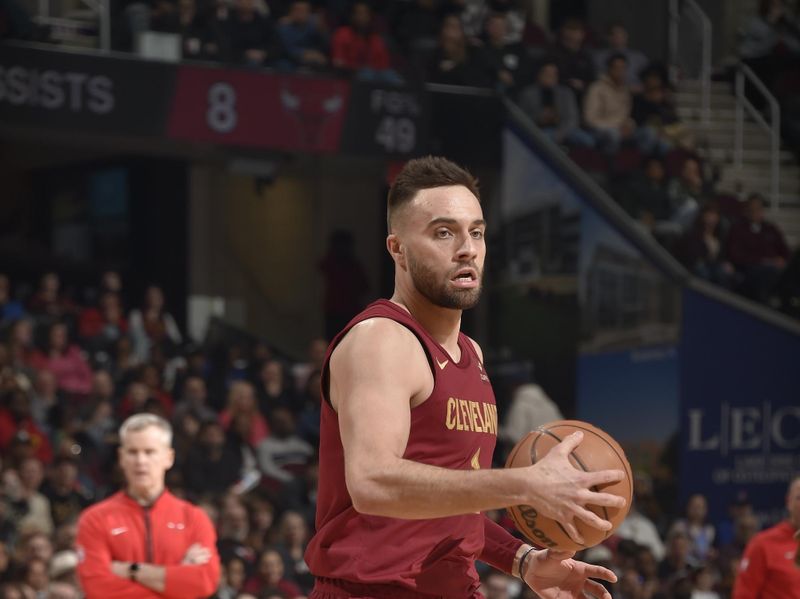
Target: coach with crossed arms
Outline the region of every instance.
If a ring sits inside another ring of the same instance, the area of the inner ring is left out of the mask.
[[[78,575],[87,599],[148,599],[161,597],[179,599],[192,599],[209,596],[217,590],[220,574],[219,557],[216,548],[216,535],[210,519],[201,509],[172,495],[165,487],[165,475],[174,463],[171,425],[163,418],[150,414],[138,414],[128,418],[120,428],[119,462],[126,480],[126,488],[83,512],[79,520],[77,542],[79,557]]]

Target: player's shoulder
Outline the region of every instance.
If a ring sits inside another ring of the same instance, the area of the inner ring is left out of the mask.
[[[353,353],[366,354],[377,359],[387,354],[393,357],[400,357],[404,354],[412,354],[422,351],[422,346],[416,334],[406,325],[389,317],[375,316],[363,320],[354,325],[343,337],[333,353],[341,355]]]
[[[474,349],[478,357],[483,364],[484,358],[483,354],[482,349],[478,343],[473,339],[467,335],[462,333],[462,334],[468,341]]]
[[[116,493],[108,497],[87,507],[81,512],[80,519],[84,523],[100,519],[107,515],[118,512],[121,508],[120,499],[120,493]]]

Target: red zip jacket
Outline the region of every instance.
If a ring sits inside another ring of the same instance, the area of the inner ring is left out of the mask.
[[[78,574],[87,599],[147,599],[156,598],[193,599],[210,596],[216,591],[220,576],[220,564],[216,546],[216,533],[210,520],[201,509],[165,491],[146,509],[122,491],[90,507],[82,513],[78,523],[77,546],[80,559]],[[166,567],[164,593],[155,592],[139,583],[113,575],[110,568],[112,561],[147,563]],[[181,563],[189,547],[196,542],[211,551],[212,559],[204,565],[185,565]]]
[[[795,530],[788,521],[784,521],[752,537],[746,548],[739,569],[732,595],[732,599],[800,599],[800,569],[795,563],[795,555],[798,550],[798,541],[794,538]]]

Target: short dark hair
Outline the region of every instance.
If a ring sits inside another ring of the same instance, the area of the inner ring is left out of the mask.
[[[464,185],[480,202],[480,196],[477,179],[465,169],[443,157],[433,156],[428,156],[411,160],[404,166],[395,179],[388,193],[387,208],[387,227],[391,233],[393,216],[397,209],[412,200],[419,191],[439,187]]]
[[[606,59],[606,68],[610,67],[615,61],[621,60],[628,64],[628,60],[626,56],[621,53],[613,53]]]

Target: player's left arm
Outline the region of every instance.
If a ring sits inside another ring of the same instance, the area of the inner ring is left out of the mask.
[[[515,576],[519,576],[519,560],[530,546],[515,537],[502,527],[484,515],[484,546],[479,556],[480,560],[505,573]]]

